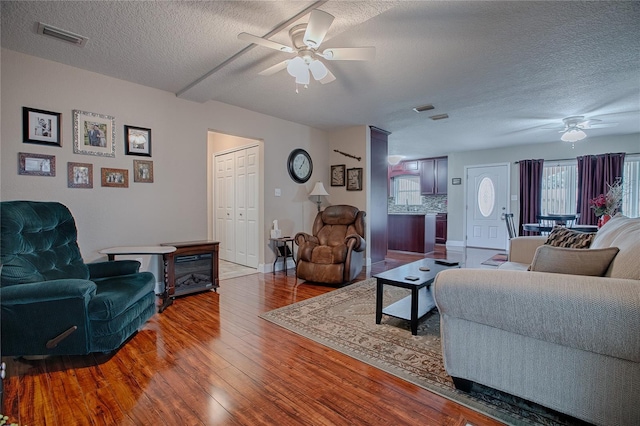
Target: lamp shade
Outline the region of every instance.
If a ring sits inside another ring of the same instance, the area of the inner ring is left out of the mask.
[[[327,196],[329,195],[325,189],[322,182],[316,182],[316,183],[313,189],[309,195],[312,196]]]

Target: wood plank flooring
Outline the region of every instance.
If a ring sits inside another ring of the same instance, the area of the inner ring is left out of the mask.
[[[116,352],[110,355],[67,356],[35,361],[4,359],[8,367],[3,412],[12,421],[24,425],[312,425],[496,425],[500,423],[409,383],[259,318],[261,313],[331,291],[332,287],[297,283],[292,269],[287,277],[283,273],[255,274],[221,281],[219,293],[207,292],[179,298],[163,314],[155,314],[143,328]],[[394,252],[387,260],[374,265],[359,276],[359,280],[424,256]],[[441,251],[431,257],[445,257]]]

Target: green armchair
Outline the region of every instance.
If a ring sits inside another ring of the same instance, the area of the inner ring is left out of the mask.
[[[7,201],[0,203],[1,236],[0,245],[0,275],[1,339],[2,355],[14,356],[55,355],[78,355],[96,352],[110,352],[118,348],[155,313],[154,275],[148,272],[139,272],[140,262],[130,260],[84,264],[77,242],[77,232],[74,219],[67,207],[56,202]]]

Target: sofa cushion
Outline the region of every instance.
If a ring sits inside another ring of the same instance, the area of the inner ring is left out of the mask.
[[[565,227],[555,226],[550,234],[544,244],[555,247],[561,247],[581,249],[586,249],[590,247],[595,236],[595,233],[586,233],[575,231]]]
[[[640,263],[638,260],[640,257],[640,218],[629,218],[619,214],[611,219],[599,230],[593,243],[591,248],[613,247],[617,247],[621,250],[611,264],[605,276],[617,278],[623,278],[640,280]]]
[[[576,275],[597,276],[604,276],[616,255],[620,250],[616,247],[598,249],[582,249],[558,247],[543,245],[538,248],[535,255],[530,268],[531,271],[556,273]]]

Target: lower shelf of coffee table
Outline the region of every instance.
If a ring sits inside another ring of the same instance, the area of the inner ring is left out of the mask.
[[[382,309],[382,313],[394,317],[407,320],[411,320],[411,295],[409,295],[404,298]],[[430,290],[430,287],[424,287],[418,291],[418,314],[417,318],[419,319],[425,315],[435,307],[435,303]]]

